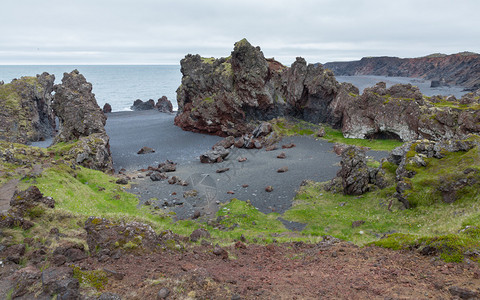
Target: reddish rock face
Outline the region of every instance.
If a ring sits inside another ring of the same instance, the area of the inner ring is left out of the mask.
[[[326,63],[325,67],[331,69],[337,76],[344,75],[373,75],[388,76],[409,77],[424,78],[430,80],[435,80],[442,81],[446,84],[466,86],[467,88],[480,87],[480,55],[475,53],[459,53],[451,55],[433,55],[417,58],[409,58],[403,59],[396,57],[373,57],[363,58],[359,61]]]
[[[335,79],[332,73],[318,64],[307,65],[304,59],[298,58],[291,68],[286,67],[273,59],[265,59],[259,47],[253,47],[246,39],[236,43],[230,57],[217,59],[211,58],[203,58],[198,55],[187,55],[181,62],[182,84],[177,91],[178,113],[175,119],[175,124],[185,130],[208,133],[223,136],[239,136],[252,131],[255,127],[254,121],[267,120],[280,116],[290,116],[299,117],[311,122],[329,122],[333,120],[329,115],[334,115],[333,109],[330,105],[342,87]]]

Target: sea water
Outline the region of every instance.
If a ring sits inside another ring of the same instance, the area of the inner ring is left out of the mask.
[[[155,101],[165,95],[172,103],[175,111],[177,109],[176,90],[179,86],[181,82],[180,65],[65,65],[21,65],[9,66],[0,66],[0,80],[9,83],[12,79],[24,76],[32,76],[46,72],[55,75],[55,83],[61,83],[64,72],[70,72],[75,69],[85,76],[86,80],[92,84],[96,99],[101,108],[106,102],[111,105],[113,111],[124,111],[129,110],[135,100],[140,99],[144,101],[151,99]]]
[[[32,76],[46,72],[56,75],[56,83],[60,83],[64,72],[70,72],[75,69],[85,76],[87,81],[92,83],[94,93],[100,108],[107,102],[112,106],[113,111],[128,111],[136,99],[147,100],[152,99],[156,100],[165,95],[172,103],[175,111],[177,109],[176,92],[181,83],[180,65],[80,65],[76,66],[70,65],[63,66],[57,65],[40,65],[30,66],[22,65],[20,66],[0,66],[0,80],[9,83],[12,79],[24,76]],[[360,91],[381,81],[387,82],[387,86],[399,83],[410,83],[419,87],[426,96],[439,95],[453,95],[458,98],[465,93],[462,87],[455,86],[449,87],[430,88],[430,81],[415,78],[373,76],[337,76],[338,82],[349,82],[358,87]]]

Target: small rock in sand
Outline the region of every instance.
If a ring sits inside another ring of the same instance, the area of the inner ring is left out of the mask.
[[[282,152],[276,157],[280,159],[285,159],[286,157],[286,156],[285,152]]]
[[[183,195],[184,198],[192,197],[196,197],[198,194],[199,193],[195,190],[191,190],[189,191],[185,191]]]
[[[276,171],[279,173],[283,173],[288,171],[288,167],[286,166],[280,168]]]
[[[290,143],[288,144],[282,145],[282,149],[287,149],[295,147],[296,145],[292,143]]]
[[[179,180],[177,183],[177,185],[184,186],[188,186],[189,184],[187,181],[183,180]]]
[[[243,184],[242,187],[245,188],[249,187],[249,185],[247,184]]]
[[[227,194],[236,194],[232,191],[227,191]]]
[[[238,157],[238,162],[243,162],[247,161],[247,158],[245,157],[240,157],[239,159]]]
[[[277,145],[270,145],[272,146],[267,146],[265,149],[265,151],[273,151],[277,149],[278,149]]]
[[[137,153],[138,154],[142,154],[153,153],[156,151],[152,148],[148,147],[145,146],[141,148]]]
[[[172,176],[168,181],[168,183],[172,185],[177,183],[180,179],[176,176]]]
[[[267,186],[265,189],[266,192],[272,192],[273,191],[273,187],[271,186]]]
[[[223,173],[231,169],[227,168],[220,168],[222,169],[218,169],[217,168],[216,173]]]
[[[155,172],[154,172],[150,175],[149,176],[152,181],[159,181],[167,179],[168,177],[165,173]]]

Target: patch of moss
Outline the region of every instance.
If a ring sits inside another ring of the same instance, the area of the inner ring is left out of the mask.
[[[202,57],[201,58],[201,59],[203,63],[212,64],[214,63],[216,59],[213,57],[208,58]]]
[[[82,270],[78,267],[74,266],[73,269],[73,274],[74,278],[78,279],[81,285],[89,287],[92,287],[99,291],[103,290],[106,284],[108,284],[108,279],[107,275],[104,271],[100,270],[84,271]]]
[[[303,135],[301,136],[309,135],[313,135],[314,133],[322,128],[322,126],[311,123],[301,120],[288,120],[284,118],[277,118],[270,121],[273,127],[273,131],[277,133],[280,136],[296,136]]]

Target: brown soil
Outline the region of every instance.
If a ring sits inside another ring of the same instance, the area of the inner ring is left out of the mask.
[[[207,299],[458,299],[464,291],[480,294],[480,268],[474,263],[451,264],[409,251],[396,251],[374,247],[360,248],[350,243],[341,242],[333,244],[327,243],[312,245],[297,243],[262,246],[237,243],[237,247],[227,247],[229,258],[225,259],[212,253],[214,248],[212,245],[196,246],[182,252],[176,251],[140,255],[126,254],[118,259],[101,263],[95,258],[87,258],[79,264],[89,270],[103,268],[123,274],[123,279],[110,279],[105,291],[117,293],[127,299],[156,299],[160,289],[166,288],[170,291],[168,299],[184,299],[188,298]]]

